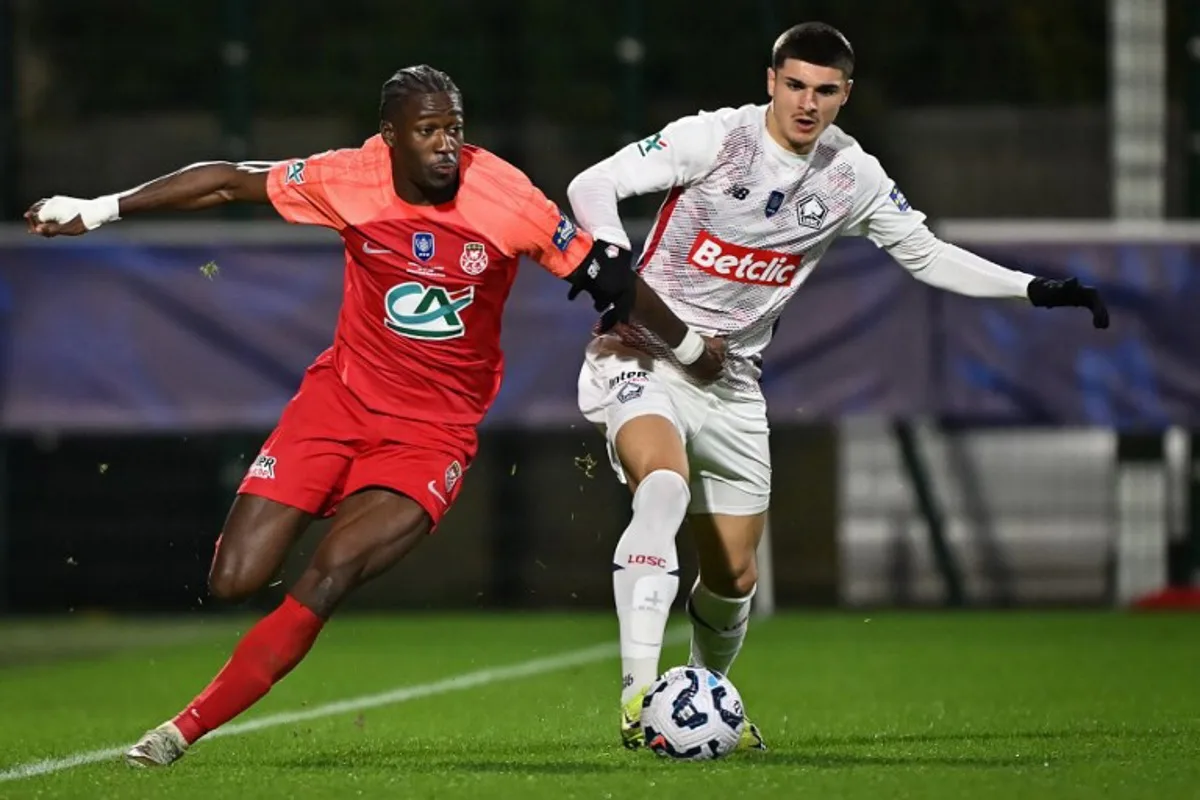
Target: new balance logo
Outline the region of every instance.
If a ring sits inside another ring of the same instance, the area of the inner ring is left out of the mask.
[[[744,200],[749,196],[750,190],[743,186],[734,184],[725,191],[725,194],[739,200]]]

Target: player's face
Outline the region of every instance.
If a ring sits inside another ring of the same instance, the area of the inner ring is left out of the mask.
[[[402,166],[404,173],[412,183],[424,188],[444,189],[453,185],[458,178],[460,153],[463,142],[463,112],[457,97],[448,93],[416,94],[405,102],[397,119],[384,123],[384,137]]]
[[[826,128],[834,122],[841,107],[848,99],[852,83],[839,68],[826,67],[795,59],[787,59],[778,70],[768,68],[768,92],[773,101],[768,122],[771,134],[781,144],[798,153],[808,153]]]

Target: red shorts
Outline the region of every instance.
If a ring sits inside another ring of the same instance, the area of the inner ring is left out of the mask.
[[[321,516],[331,515],[344,497],[369,486],[391,489],[412,498],[428,512],[435,526],[458,495],[464,473],[478,450],[475,426],[441,424],[386,415],[366,408],[339,379],[332,364],[318,363],[308,369],[298,392],[286,405],[278,424],[251,465],[238,492],[261,496]]]

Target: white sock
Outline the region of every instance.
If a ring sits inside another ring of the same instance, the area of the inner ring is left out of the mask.
[[[745,597],[729,598],[716,595],[702,585],[698,578],[694,585],[687,604],[687,610],[692,621],[691,664],[704,667],[727,675],[742,646],[747,630],[754,588]]]
[[[641,481],[633,497],[633,517],[615,548],[613,566],[613,590],[619,623],[623,678],[622,704],[658,678],[659,659],[670,608],[677,594],[679,581],[676,536],[690,501],[690,490],[684,478],[673,470],[655,470]]]

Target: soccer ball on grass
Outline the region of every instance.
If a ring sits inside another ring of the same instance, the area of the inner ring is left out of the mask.
[[[730,681],[719,673],[700,667],[674,667],[666,672],[650,687],[643,701],[641,723],[647,747],[662,757],[686,760],[710,760],[726,756],[735,749],[745,725],[745,717],[739,693]]]

